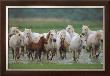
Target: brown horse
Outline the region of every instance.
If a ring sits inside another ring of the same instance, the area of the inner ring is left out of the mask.
[[[59,47],[60,55],[61,59],[65,59],[64,58],[66,59],[66,49],[67,51],[66,47],[67,48],[65,44],[65,38],[60,38],[61,42],[60,43],[60,49]]]
[[[40,40],[37,42],[39,43],[32,42],[28,44],[30,45],[27,46],[29,54],[28,52],[28,54],[29,60],[31,56],[32,58],[33,59],[32,53],[36,52],[35,53],[35,60],[36,58],[40,60],[41,60],[41,53],[44,52],[45,54],[45,49],[44,44],[47,44],[47,40],[43,37],[45,36],[40,37]]]

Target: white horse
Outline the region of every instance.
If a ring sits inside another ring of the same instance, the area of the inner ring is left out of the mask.
[[[85,38],[87,45],[87,49],[85,50],[90,51],[90,56],[93,56],[93,51],[90,49],[94,49],[94,47],[92,47],[97,45],[96,44],[92,42],[96,41],[98,48],[100,45],[100,49],[101,48],[100,44],[101,46],[101,37],[103,41],[103,34],[102,30],[94,31],[90,30],[88,26],[84,25],[82,27],[82,35],[86,37]],[[100,35],[97,39],[97,31],[99,35]],[[97,49],[99,48],[95,49],[97,52],[98,50]],[[91,47],[90,45],[91,43],[92,45]],[[96,51],[95,54],[94,55],[96,55]],[[98,43],[97,41],[98,39]],[[100,41],[100,42],[99,43],[99,41]]]
[[[76,34],[77,35],[79,34],[75,32],[73,27],[71,26],[73,25],[68,25],[66,28],[66,30],[70,36],[72,40],[72,36],[73,38]]]
[[[88,26],[84,25],[82,27],[82,35],[84,35],[87,41],[88,36],[91,34],[93,34],[97,32],[95,31],[90,30]]]
[[[64,30],[61,30],[59,34],[57,39],[60,39],[56,41],[59,41],[57,43],[58,47],[57,45],[58,49],[59,53],[60,51],[60,58],[63,59],[65,58],[66,60],[66,53],[69,49],[70,41],[71,41],[70,36],[67,32],[67,31],[63,29]]]
[[[101,39],[101,33],[99,32],[94,33],[96,34],[90,34],[88,37],[87,42],[87,46],[89,50],[91,53],[90,52],[90,57],[94,57],[97,58],[99,56],[100,52],[100,50],[99,52],[100,48],[101,44],[100,45]]]
[[[50,30],[48,33],[46,39],[47,37],[47,44],[45,44],[45,46],[47,53],[47,58],[48,60],[52,60],[55,55],[57,52],[57,42],[56,44],[57,40],[57,31],[55,30]]]
[[[13,57],[15,61],[20,58],[20,53],[21,49],[20,49],[22,45],[23,40],[22,42],[23,39],[23,35],[20,33],[17,34],[12,36],[11,37],[9,41],[9,47],[13,49],[12,50]]]
[[[14,35],[15,35],[21,31],[17,28],[19,27],[11,27],[9,30],[9,40],[11,36]]]
[[[75,62],[77,62],[80,55],[80,53],[82,49],[82,43],[80,35],[75,35],[72,39],[70,43],[69,49],[72,53],[73,51],[73,58]]]

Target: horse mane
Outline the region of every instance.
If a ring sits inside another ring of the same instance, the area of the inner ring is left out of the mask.
[[[47,37],[47,41],[48,40],[50,36],[50,32],[48,32],[46,39]]]
[[[44,37],[45,40],[45,37],[44,36],[40,37],[40,38],[37,44],[39,48],[44,48],[44,43],[42,41]]]
[[[30,36],[29,35],[28,40],[29,38],[28,43],[32,42],[32,37]]]
[[[65,42],[64,38],[62,41],[62,38],[60,44],[63,45],[61,44],[66,45],[64,44]]]
[[[40,37],[40,38],[38,42],[39,44],[41,41],[43,37],[44,39],[44,36]]]

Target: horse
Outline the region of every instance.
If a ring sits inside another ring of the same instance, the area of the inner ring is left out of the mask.
[[[29,43],[27,47],[28,47],[28,52],[29,50],[28,56],[30,60],[30,56],[31,57],[33,61],[33,58],[32,53],[35,53],[35,60],[36,58],[39,59],[41,62],[41,54],[42,52],[46,52],[45,49],[44,44],[48,44],[47,43],[46,37],[45,39],[44,36],[41,36],[38,42],[39,43],[31,42]]]
[[[100,53],[99,50],[99,46],[101,48],[102,41],[101,43],[102,40],[103,42],[103,31],[101,30],[94,31],[90,30],[88,26],[87,25],[83,25],[82,28],[82,34],[85,38],[87,44],[86,49],[89,53],[90,51],[90,57],[95,57],[96,59],[99,55]],[[96,50],[98,54],[96,56]]]
[[[61,35],[60,38],[60,46],[59,50],[60,54],[60,57],[63,61],[64,57],[66,60],[66,53],[68,46],[68,44],[65,40],[65,35]]]
[[[18,33],[18,34],[11,36],[10,40],[9,41],[9,47],[12,48],[13,59],[16,61],[16,60],[20,58],[20,54],[21,48],[20,50],[22,43],[22,39],[23,37],[21,33]]]
[[[57,40],[57,31],[55,30],[50,30],[47,35],[46,37],[47,41],[47,44],[45,45],[47,53],[47,58],[48,60],[52,60],[55,55],[56,55],[57,49],[57,42],[56,44]]]
[[[77,35],[73,37],[70,43],[69,49],[72,53],[73,51],[73,58],[75,62],[77,62],[81,52],[82,48],[82,41],[80,35]]]
[[[94,33],[96,34],[91,34],[88,36],[87,43],[88,49],[90,52],[90,57],[93,58],[97,58],[99,56],[100,52],[100,50],[99,52],[100,48],[101,44],[100,45],[101,39],[101,33],[99,32]]]
[[[14,35],[15,35],[21,31],[17,28],[19,27],[11,27],[9,30],[9,40],[13,34]]]
[[[78,35],[78,33],[76,33],[73,27],[71,26],[73,25],[68,25],[66,28],[67,33],[70,35],[71,39],[73,38],[71,37],[75,37],[73,36]]]

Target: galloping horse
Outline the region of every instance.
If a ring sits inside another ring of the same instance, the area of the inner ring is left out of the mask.
[[[31,42],[30,42],[28,46],[27,45],[29,52],[28,54],[29,60],[31,56],[32,58],[33,60],[33,58],[32,54],[35,53],[35,60],[36,58],[39,59],[41,62],[41,53],[46,51],[45,50],[44,44],[47,44],[47,40],[43,37],[45,36],[41,36],[38,42],[39,43]]]
[[[67,48],[67,44],[65,40],[66,39],[61,36],[60,41],[61,39],[60,44],[60,49],[59,47],[60,55],[61,59],[65,59],[64,58],[66,59],[66,54]]]
[[[47,35],[47,42],[49,42],[45,45],[47,53],[47,58],[48,60],[52,60],[53,59],[53,55],[54,57],[57,51],[57,42],[56,44],[57,38],[57,34],[56,30],[50,30]]]

